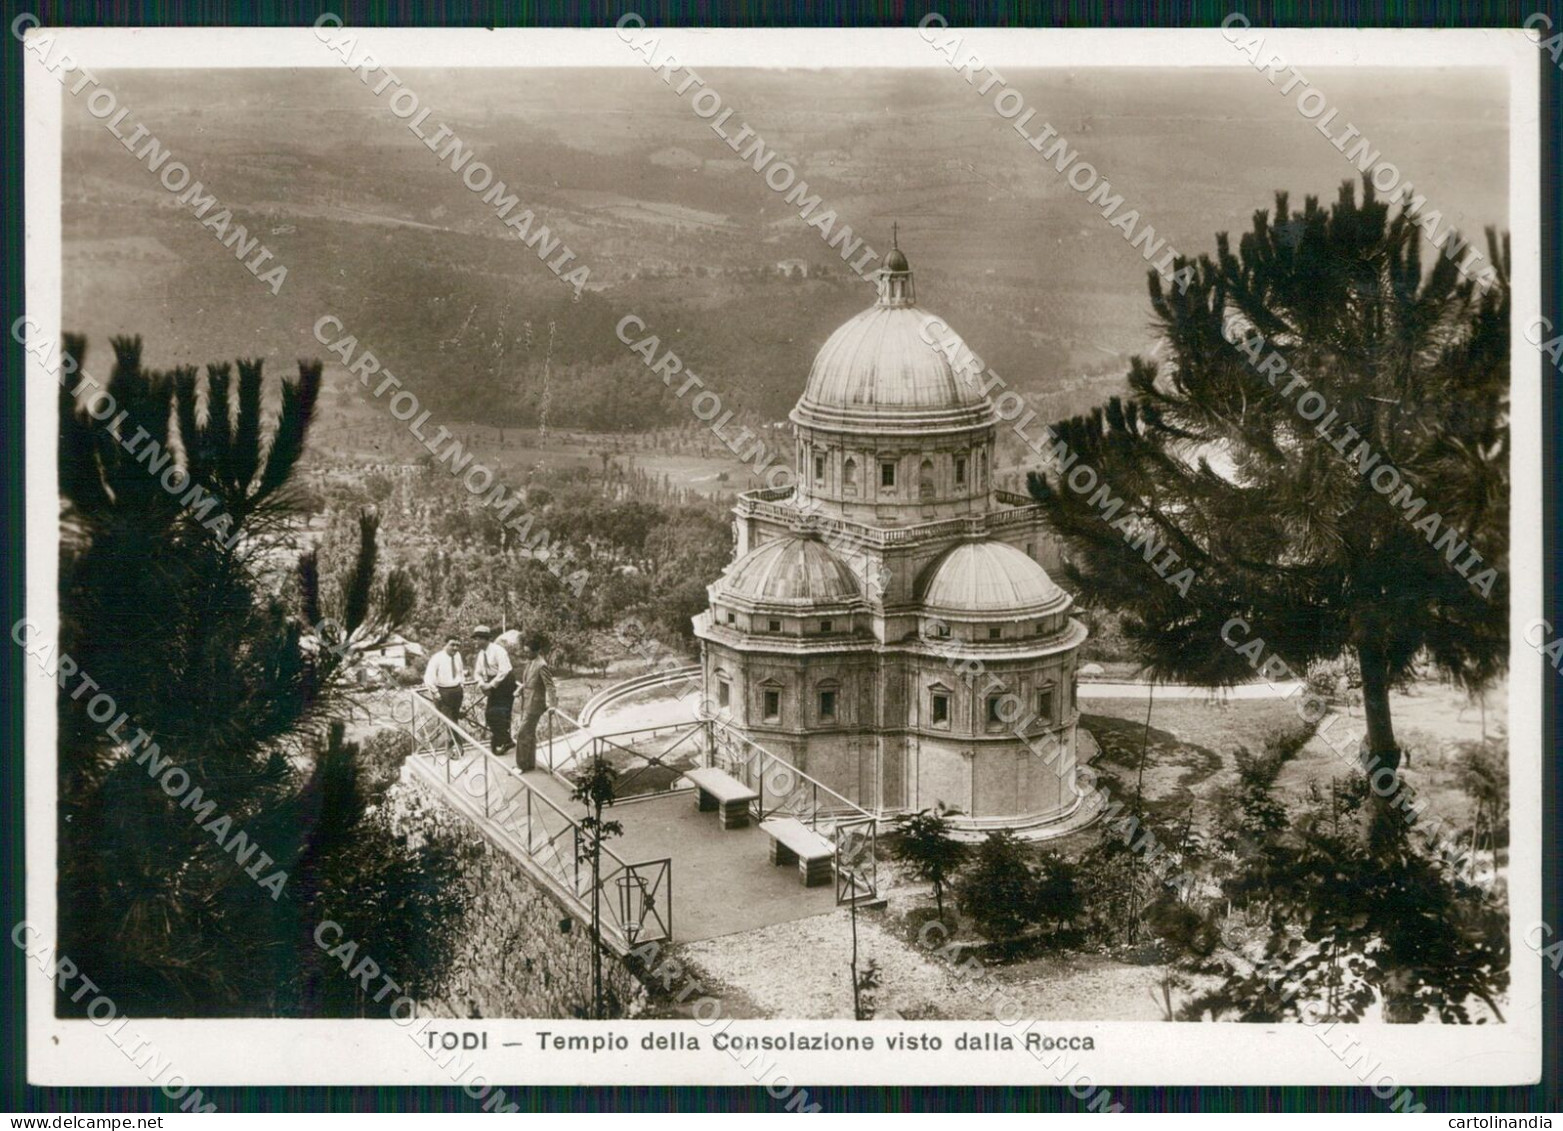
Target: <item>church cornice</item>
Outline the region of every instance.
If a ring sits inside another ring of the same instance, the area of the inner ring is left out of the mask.
[[[838,434],[847,434],[866,445],[881,437],[890,441],[977,432],[994,429],[1000,419],[989,404],[955,409],[893,409],[882,406],[846,407],[822,405],[806,397],[799,400],[788,418],[801,429]]]
[[[804,515],[796,504],[793,488],[781,488],[740,493],[733,512],[738,518],[768,520],[789,526],[801,520],[830,541],[828,535],[839,533],[855,545],[878,551],[939,541],[989,537],[1013,529],[1040,530],[1043,525],[1043,508],[1038,504],[1023,506],[1005,506],[999,503],[984,511],[921,523],[893,526],[878,526],[815,510]]]
[[[952,661],[975,659],[985,664],[1034,661],[1073,651],[1088,637],[1088,630],[1078,621],[1071,619],[1065,632],[1042,638],[1031,637],[1001,642],[942,640],[934,641],[921,637],[883,642],[872,636],[810,636],[747,632],[731,626],[712,624],[706,612],[695,618],[695,634],[699,639],[746,654],[823,655],[864,653],[887,657],[900,656]]]
[[[781,634],[744,632],[724,625],[701,624],[697,622],[695,633],[700,640],[746,654],[807,655],[879,654],[886,651],[886,647],[870,636],[793,636]]]
[[[1007,641],[964,641],[953,639],[930,640],[924,637],[898,643],[894,648],[907,654],[945,659],[975,659],[985,662],[1036,659],[1076,650],[1088,638],[1089,632],[1082,623],[1071,618],[1064,632],[1041,638],[1030,637]]]
[[[708,596],[712,602],[734,610],[751,614],[775,614],[785,616],[808,615],[832,615],[849,616],[855,613],[868,613],[873,609],[860,597],[847,601],[819,601],[806,598],[770,598],[761,600],[742,596],[729,589],[719,588],[720,582],[707,587]]]

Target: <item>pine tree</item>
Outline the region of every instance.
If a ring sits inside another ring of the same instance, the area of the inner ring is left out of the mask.
[[[995,831],[988,834],[978,846],[971,865],[962,875],[956,889],[960,908],[990,940],[997,942],[1012,940],[1034,921],[1039,886],[1023,844],[1009,831]]]
[[[115,339],[115,365],[105,387],[119,411],[99,422],[68,392],[59,406],[62,513],[60,649],[112,697],[126,719],[113,735],[87,713],[88,698],[59,691],[60,942],[124,1009],[150,1015],[267,1012],[287,993],[277,980],[297,967],[294,949],[317,907],[297,875],[310,854],[327,858],[332,841],[357,834],[338,812],[311,806],[307,789],[325,723],[343,707],[353,653],[399,625],[415,599],[409,581],[376,571],[377,517],[364,515],[354,564],[324,583],[310,554],[289,574],[292,483],[319,395],[321,366],[301,363],[296,379],[280,383],[270,410],[260,361],[209,366],[203,382],[194,368],[159,374],[142,368],[140,339]],[[65,347],[78,368],[85,359],[82,339],[68,336]]]
[[[1362,805],[1364,791],[1319,793],[1271,843],[1264,862],[1243,860],[1261,875],[1237,878],[1240,885],[1254,891],[1262,878],[1269,905],[1269,933],[1259,955],[1248,949],[1219,963],[1222,985],[1195,996],[1182,1014],[1188,1019],[1234,1015],[1238,1020],[1270,1022],[1315,1014],[1325,1020],[1359,1021],[1378,1003],[1385,1021],[1416,1022],[1431,1014],[1445,1023],[1472,1023],[1472,1002],[1481,1002],[1494,1020],[1503,1020],[1499,1000],[1510,985],[1509,915],[1500,894],[1471,883],[1453,861],[1420,849],[1404,826],[1389,825],[1373,838],[1360,822],[1338,819],[1339,810]]]
[[[1132,397],[1055,428],[1077,466],[1031,474],[1030,488],[1070,546],[1073,580],[1093,601],[1125,611],[1124,630],[1149,669],[1193,682],[1224,684],[1305,672],[1312,662],[1353,654],[1360,668],[1366,732],[1361,753],[1373,790],[1370,843],[1388,872],[1422,873],[1391,800],[1402,793],[1389,693],[1426,663],[1472,691],[1486,686],[1504,669],[1507,651],[1509,244],[1489,230],[1490,287],[1462,277],[1455,261],[1464,242],[1451,236],[1429,270],[1422,263],[1423,228],[1412,214],[1379,201],[1365,180],[1360,203],[1350,182],[1328,209],[1310,197],[1298,212],[1278,193],[1274,214],[1259,211],[1234,252],[1225,233],[1217,236],[1217,256],[1199,260],[1184,291],[1165,290],[1152,273],[1149,294],[1162,341],[1157,361],[1135,358],[1128,377]],[[1409,969],[1385,976],[1386,1016],[1399,1020]]]
[[[1421,263],[1423,231],[1413,216],[1379,201],[1365,180],[1361,202],[1348,182],[1328,209],[1311,196],[1298,212],[1278,193],[1274,215],[1260,210],[1234,252],[1225,233],[1217,237],[1217,255],[1197,263],[1186,291],[1165,290],[1152,272],[1149,293],[1163,344],[1158,361],[1135,358],[1128,378],[1133,397],[1054,427],[1069,453],[1029,479],[1031,490],[1069,546],[1072,578],[1092,602],[1123,610],[1125,634],[1151,671],[1192,682],[1226,684],[1292,671],[1350,652],[1360,664],[1367,730],[1363,761],[1375,769],[1380,816],[1397,789],[1401,757],[1391,719],[1389,691],[1412,675],[1422,658],[1466,688],[1483,688],[1502,671],[1507,657],[1508,397],[1508,242],[1487,233],[1494,280],[1486,291],[1461,276],[1451,254],[1462,242],[1452,236],[1429,271]]]

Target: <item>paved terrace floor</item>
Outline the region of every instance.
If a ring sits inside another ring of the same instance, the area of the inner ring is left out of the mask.
[[[832,912],[835,907],[835,884],[803,888],[797,866],[773,866],[769,859],[769,838],[755,827],[723,830],[718,812],[698,812],[693,791],[657,795],[612,806],[605,816],[622,822],[624,835],[607,842],[612,851],[630,864],[672,858],[672,932],[675,943],[707,939]],[[570,799],[570,787],[540,768],[524,775],[525,783],[576,818],[584,814],[584,808]],[[494,771],[490,778],[493,812],[500,812],[520,790],[513,772]],[[473,758],[491,767],[495,760],[486,750],[460,759],[452,767],[457,778],[483,774]],[[461,784],[450,790],[459,807],[471,812],[471,794]],[[481,790],[477,791],[479,810],[481,814]]]

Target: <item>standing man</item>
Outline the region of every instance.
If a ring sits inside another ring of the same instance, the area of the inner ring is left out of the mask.
[[[527,660],[521,679],[521,690],[524,697],[523,719],[517,734],[517,766],[523,772],[534,769],[536,764],[536,733],[539,720],[555,698],[555,686],[550,666],[543,653],[546,647],[546,639],[539,633],[533,632],[526,638],[525,649]]]
[[[436,652],[430,659],[425,669],[424,683],[435,699],[439,712],[454,724],[458,722],[464,695],[465,666],[458,650],[458,640],[450,637],[442,651]],[[457,745],[454,729],[450,733],[451,745]]]
[[[474,660],[473,673],[479,688],[486,694],[485,709],[485,723],[490,733],[492,754],[502,757],[513,744],[511,728],[516,682],[513,666],[507,650],[503,645],[494,641],[491,629],[483,624],[473,630],[479,649]]]

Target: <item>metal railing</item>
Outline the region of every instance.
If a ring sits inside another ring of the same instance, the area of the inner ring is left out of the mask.
[[[562,781],[569,781],[566,775],[581,763],[600,756],[610,759],[620,771],[619,794],[621,801],[677,789],[683,770],[700,766],[707,744],[702,737],[705,723],[702,719],[604,733],[591,731],[590,724],[559,709],[550,707],[539,722],[538,761]],[[685,678],[701,669],[696,665],[667,673],[650,673],[616,689],[614,698],[667,681],[670,676]],[[658,768],[670,776],[659,786],[642,782],[647,772]],[[613,700],[599,697],[598,708]],[[685,766],[674,759],[680,756],[689,760]]]
[[[716,767],[757,792],[757,799],[749,804],[756,822],[777,816],[793,817],[830,842],[835,850],[838,902],[877,897],[877,836],[879,817],[761,746],[722,720],[712,719],[705,723],[709,746],[707,766]]]
[[[589,743],[591,732],[581,721],[556,707],[548,707],[539,721],[537,736],[537,756],[539,764],[562,780],[575,761],[575,751],[582,745]]]
[[[598,734],[559,708],[549,708],[540,720],[537,739],[538,765],[569,785],[568,772],[597,757],[608,758],[620,772],[618,784],[622,801],[692,789],[681,772],[696,765],[720,769],[757,792],[749,811],[756,824],[772,817],[793,817],[830,842],[836,850],[838,900],[877,896],[877,831],[882,818],[764,748],[724,720],[706,718]],[[666,774],[661,782],[646,788],[643,777],[655,768]],[[481,749],[467,728],[457,728]]]
[[[699,720],[657,728],[644,728],[596,736],[593,741],[591,755],[624,762],[631,767],[622,771],[617,785],[624,796],[672,791],[678,788],[684,771],[700,765],[708,745],[705,735],[707,724]],[[660,770],[669,775],[661,788],[644,785],[642,781],[651,770]],[[679,755],[688,760],[687,765],[676,759]],[[653,749],[646,749],[647,742],[656,744]],[[614,759],[615,754],[622,755],[623,759]]]
[[[877,898],[877,821],[872,820],[864,822],[849,822],[838,826],[834,840],[835,853],[836,903],[841,904],[856,900]]]
[[[718,768],[757,792],[757,800],[751,803],[751,812],[758,821],[777,816],[794,817],[817,833],[829,837],[840,823],[875,819],[874,814],[762,747],[730,725],[720,720],[709,720],[706,724],[710,744],[707,765]]]
[[[587,838],[577,819],[524,779],[519,770],[497,758],[468,728],[443,716],[426,692],[412,692],[413,757],[423,759],[451,791],[500,830],[523,854],[563,888],[583,918],[589,918],[593,881]],[[602,846],[597,884],[602,931],[631,947],[643,942],[672,939],[672,858],[629,863],[606,846]]]

